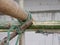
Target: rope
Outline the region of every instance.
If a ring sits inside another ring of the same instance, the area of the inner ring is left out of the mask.
[[[20,31],[19,25],[16,30],[18,33],[19,34],[17,40],[15,44],[16,45],[18,44],[18,40],[20,39],[23,32],[25,32],[25,29],[24,31]],[[31,15],[32,14],[28,12],[28,17],[26,21],[22,22],[23,21],[17,20],[22,24],[20,26],[29,20],[32,19]]]
[[[18,35],[15,45],[17,45],[19,40],[21,36],[22,35]]]
[[[20,31],[20,29],[18,25],[16,32],[17,31],[19,34],[17,40],[15,44],[16,45],[18,44],[18,40],[20,39],[21,35],[25,30],[24,31]],[[28,13],[28,17],[26,21],[22,22],[21,20],[17,20],[22,24],[20,26],[29,20],[32,19],[31,13]]]
[[[7,35],[8,34],[7,44],[6,42],[5,45],[9,45],[10,37],[10,32],[16,30],[18,34],[17,40],[15,44],[15,45],[19,44],[18,43],[19,38],[20,40],[21,34],[24,32],[20,30],[19,26],[11,26],[10,30],[9,28]]]
[[[8,33],[7,37],[8,36],[7,41],[8,42],[4,44],[6,45],[9,45],[10,37],[10,32],[14,30],[15,26],[11,26],[10,30],[9,28],[7,35]]]
[[[18,35],[15,45],[18,45],[18,42],[21,37],[22,32],[19,27],[20,26],[16,27],[16,31],[18,32]]]
[[[24,29],[23,32],[20,28],[21,25],[28,21],[32,19],[31,13],[27,12],[28,14],[28,16],[27,21],[26,19],[23,23],[21,20],[17,20],[20,22],[20,25],[17,26],[13,25],[11,27],[8,31],[7,35],[8,34],[7,44],[6,42],[5,45],[9,45],[10,37],[10,32],[16,30],[18,34],[18,35],[15,45],[19,44],[18,43],[18,41],[21,37],[22,33],[26,32],[25,31]]]

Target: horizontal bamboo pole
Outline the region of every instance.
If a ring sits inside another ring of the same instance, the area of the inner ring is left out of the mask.
[[[23,31],[31,25],[32,25],[32,20],[30,20],[28,21],[19,28]],[[10,40],[14,38],[18,33],[16,31],[11,34],[10,35]],[[4,45],[4,43],[7,43],[7,38],[9,37],[4,37],[6,38],[2,38],[4,39],[2,40],[0,45]]]
[[[60,25],[32,25],[27,29],[60,29]]]
[[[26,29],[60,29],[60,25],[32,25],[28,28]],[[9,29],[11,26],[0,26],[0,29]],[[5,30],[3,30],[3,31],[4,31]]]
[[[49,34],[55,33],[59,33],[60,35],[60,29],[27,29],[26,32],[33,31],[37,33],[51,33]]]
[[[60,29],[26,29],[26,31],[37,31],[48,32],[59,33],[60,33]],[[7,32],[9,30],[7,29],[0,29],[0,32]],[[15,31],[10,31],[13,32]]]
[[[60,33],[60,29],[26,29],[26,32],[31,31],[36,31],[38,33],[39,30],[39,33],[45,32],[43,33],[50,33],[48,32],[53,33]],[[8,29],[0,29],[0,32],[7,32]],[[16,31],[12,31],[10,32],[14,32]],[[16,32],[16,34],[17,34],[17,33]],[[13,36],[12,35],[12,37],[13,37]]]
[[[60,10],[41,10],[39,11],[28,11],[31,13],[55,13],[59,12],[60,14]]]
[[[23,21],[24,20],[28,19],[26,18],[28,17],[26,12],[21,9],[17,3],[18,2],[16,2],[13,0],[0,0],[0,12],[1,12],[8,15],[16,18]]]

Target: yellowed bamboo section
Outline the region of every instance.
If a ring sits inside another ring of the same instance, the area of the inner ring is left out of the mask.
[[[23,20],[27,19],[27,13],[24,12],[26,11],[23,11],[17,3],[18,2],[16,2],[13,0],[0,0],[0,12],[1,12],[10,16],[14,17],[18,19]]]

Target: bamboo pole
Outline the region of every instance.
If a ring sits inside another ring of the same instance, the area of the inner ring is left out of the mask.
[[[22,25],[20,28],[22,31],[29,27],[31,24],[32,26],[32,20],[29,20],[29,21]],[[10,40],[14,38],[18,33],[16,31],[11,34],[10,35]],[[7,43],[7,38],[9,37],[4,37],[6,38],[2,38],[4,39],[2,40],[0,45],[4,45],[4,43]]]
[[[50,30],[55,29],[60,29],[60,25],[32,25],[28,28],[26,29],[52,29]],[[7,25],[9,26],[0,26],[0,29],[9,29],[11,26]],[[3,30],[3,31],[4,31],[5,30]]]
[[[28,17],[26,12],[22,10],[20,6],[13,0],[0,0],[0,12],[1,12],[8,15],[16,18],[23,21],[24,20],[28,19],[26,18]]]
[[[0,44],[1,45],[5,45],[3,44],[7,43],[7,41],[8,37],[4,37]],[[17,34],[16,30],[15,33],[14,31],[11,35],[10,33],[10,40],[14,38]]]

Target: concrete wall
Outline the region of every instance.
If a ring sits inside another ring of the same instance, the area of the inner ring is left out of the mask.
[[[35,31],[26,31],[24,35],[24,38],[22,38],[22,43],[21,41],[22,45],[60,45],[60,34],[54,33],[56,34],[48,34],[48,35],[40,33],[35,33]],[[7,32],[0,32],[0,41],[5,37],[7,36]],[[17,38],[17,36],[10,41],[10,45],[15,45]]]
[[[24,4],[24,8],[29,11],[41,11],[54,10],[60,10],[60,0],[23,0],[25,1]],[[55,12],[57,13],[49,12],[51,13],[44,12],[46,13],[32,13],[33,19],[36,21],[60,21],[60,15],[59,17],[60,13],[60,12]]]
[[[42,22],[49,21],[60,21],[60,13],[32,13],[32,15],[33,19],[37,22],[41,22],[42,20]]]
[[[27,31],[29,32],[25,32],[25,37],[24,41],[26,41],[21,43],[25,43],[22,45],[60,45],[59,43],[60,43],[59,39],[60,37],[59,38],[60,34],[51,34],[47,35],[39,33],[37,35],[36,33],[32,31],[31,32]],[[24,4],[25,9],[29,11],[40,11],[53,10],[60,10],[60,0],[23,0],[25,1]],[[35,21],[60,21],[60,13],[59,12],[55,13],[51,13],[53,12],[49,13],[32,13],[32,15]],[[23,39],[22,38],[22,40],[23,40]]]
[[[25,33],[25,42],[22,42],[26,44],[24,45],[60,45],[60,34],[55,34],[57,33],[53,34],[49,34],[47,35],[40,33],[36,33],[33,31],[28,32],[30,31],[26,32]]]
[[[38,11],[43,10],[58,10],[56,9],[60,10],[60,0],[24,0],[25,2],[24,3],[25,9],[30,10],[38,10],[36,11],[40,10]]]

